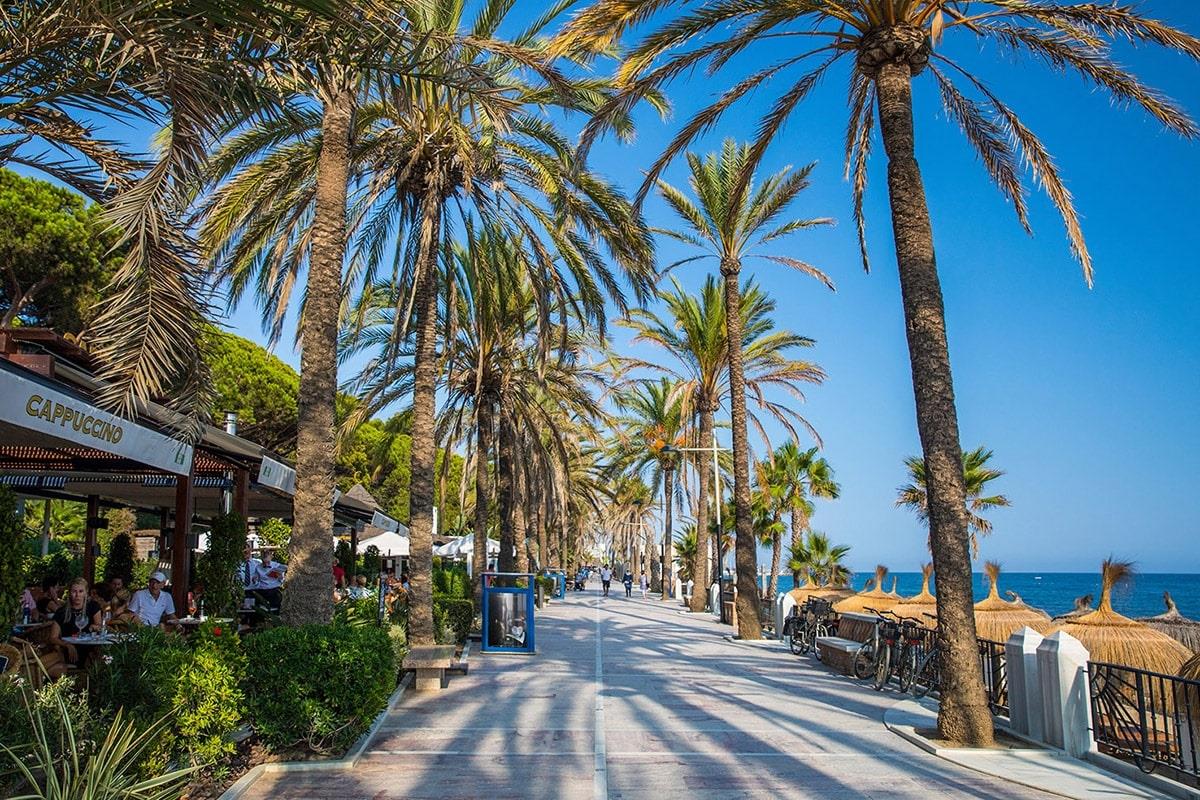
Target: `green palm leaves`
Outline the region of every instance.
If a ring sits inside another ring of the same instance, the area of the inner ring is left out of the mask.
[[[1009,499],[1003,494],[987,495],[988,485],[993,481],[1003,476],[1005,472],[987,466],[993,455],[993,451],[981,447],[963,452],[962,459],[966,490],[968,525],[972,555],[978,557],[978,538],[992,533],[992,523],[981,514],[994,508],[1011,506]],[[924,522],[928,520],[927,474],[924,459],[909,456],[904,462],[907,469],[909,482],[899,489],[895,506],[909,508]]]
[[[852,574],[843,561],[851,548],[846,545],[832,545],[827,535],[816,531],[808,531],[804,538],[791,546],[788,567],[793,573],[798,585],[801,574],[807,575],[815,584],[836,587],[846,586]]]

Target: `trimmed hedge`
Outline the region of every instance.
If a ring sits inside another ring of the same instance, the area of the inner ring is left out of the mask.
[[[374,626],[353,627],[340,624],[274,628],[247,638],[244,645],[248,659],[247,704],[256,733],[270,746],[280,748],[304,744],[316,751],[338,751],[349,747],[369,726],[374,718],[384,708],[395,685],[395,657],[387,629]]]
[[[475,608],[472,600],[440,595],[434,595],[434,606],[435,632],[439,634],[444,627],[450,630],[454,637],[453,643],[459,643],[465,641],[471,630],[474,623],[475,613]]]

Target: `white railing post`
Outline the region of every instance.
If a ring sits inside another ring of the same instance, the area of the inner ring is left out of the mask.
[[[1038,741],[1045,741],[1045,727],[1042,690],[1038,667],[1037,650],[1044,638],[1040,633],[1027,626],[1012,634],[1005,644],[1008,700],[1010,724],[1013,730]]]
[[[782,639],[784,624],[796,603],[790,592],[782,592],[777,595],[775,603],[775,626],[776,638]]]
[[[1087,668],[1089,653],[1080,641],[1062,631],[1046,637],[1038,647],[1036,653],[1043,700],[1045,741],[1075,757],[1082,757],[1095,748],[1091,733],[1091,714]]]

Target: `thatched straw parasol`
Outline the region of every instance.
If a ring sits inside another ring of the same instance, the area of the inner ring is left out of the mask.
[[[893,599],[895,603],[901,602],[904,598],[897,592],[898,580],[898,576],[893,575],[892,586],[888,593]]]
[[[1113,586],[1128,579],[1132,574],[1131,564],[1124,562],[1115,562],[1110,559],[1104,562],[1102,569],[1102,590],[1097,610],[1061,622],[1055,626],[1054,631],[1062,630],[1079,639],[1088,650],[1093,661],[1117,664],[1172,675],[1178,674],[1181,667],[1192,656],[1188,649],[1171,637],[1147,625],[1124,616],[1114,611],[1110,602]]]
[[[1169,592],[1163,592],[1163,598],[1167,609],[1165,613],[1152,617],[1142,618],[1138,620],[1178,641],[1194,653],[1200,653],[1200,622],[1184,617],[1179,611]]]
[[[974,605],[977,634],[980,638],[1003,643],[1015,632],[1026,626],[1045,634],[1051,627],[1049,616],[1022,603],[1014,603],[1003,600],[999,595],[998,584],[1000,565],[995,562],[987,562],[985,569],[990,583],[988,597]]]
[[[789,592],[797,604],[803,604],[808,598],[813,597],[825,598],[833,601],[854,594],[853,590],[842,587],[837,587],[829,585],[820,585],[813,583],[809,572],[805,571],[804,583]]]
[[[933,570],[932,562],[922,566],[922,584],[921,591],[916,595],[902,600],[891,609],[900,616],[913,618],[920,621],[925,627],[931,628],[936,627],[936,621],[924,616],[928,614],[936,616],[937,606],[936,597],[928,590]]]
[[[1053,617],[1053,621],[1056,622],[1067,620],[1090,613],[1095,609],[1092,608],[1093,594],[1086,594],[1075,599],[1073,609],[1065,614],[1058,615]]]
[[[898,601],[898,597],[894,597],[882,589],[883,581],[888,571],[886,566],[878,565],[876,569],[874,578],[869,580],[863,591],[845,598],[834,604],[834,610],[840,613],[851,612],[864,612],[866,608],[871,608],[881,611],[890,609]]]

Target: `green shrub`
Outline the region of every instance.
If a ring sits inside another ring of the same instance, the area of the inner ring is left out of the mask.
[[[196,576],[204,586],[204,600],[208,614],[232,617],[240,606],[244,593],[242,584],[238,576],[239,568],[243,561],[247,535],[245,521],[237,514],[219,516],[214,522],[209,535],[208,549],[197,559]]]
[[[22,551],[22,541],[24,537],[24,527],[17,513],[16,497],[7,486],[0,486],[0,641],[6,639],[17,618],[24,586],[24,559]]]
[[[169,717],[169,724],[159,729],[160,739],[151,750],[147,770],[160,769],[171,758],[182,758],[194,763],[208,763],[232,754],[235,748],[228,738],[245,717],[245,700],[242,688],[246,678],[246,657],[236,632],[225,625],[209,621],[189,640],[163,633],[158,627],[140,627],[130,640],[107,648],[106,658],[91,665],[90,685],[99,707],[115,710],[122,709],[128,718],[146,728],[162,717]]]
[[[384,708],[395,683],[394,651],[387,628],[335,624],[275,628],[249,637],[245,642],[248,661],[247,693],[254,729],[265,743],[277,749],[303,744],[318,752],[345,750],[370,724],[374,717]]]
[[[124,581],[126,586],[132,586],[134,563],[134,552],[131,537],[124,533],[119,533],[112,538],[107,556],[104,562],[102,574],[105,581],[115,577],[121,577]]]
[[[388,628],[388,633],[392,646],[394,658],[394,667],[397,675],[402,668],[403,661],[409,650],[407,639],[407,632],[404,626],[392,624]]]
[[[89,705],[86,693],[70,681],[62,680],[48,683],[40,690],[33,690],[29,682],[14,675],[0,677],[0,745],[6,746],[20,757],[27,757],[36,746],[35,732],[31,725],[31,715],[47,714],[46,726],[47,740],[56,758],[74,752],[85,757],[104,736],[105,719]],[[7,764],[0,768],[0,796],[9,796],[7,784],[13,776]]]
[[[432,579],[433,593],[456,598],[471,599],[473,595],[470,577],[464,565],[457,564],[445,566],[434,566]]]
[[[288,560],[288,550],[292,529],[290,525],[277,518],[269,518],[259,523],[257,529],[258,534],[266,545],[275,548],[275,556],[277,561],[285,564]]]
[[[434,610],[435,634],[441,631],[444,627],[450,631],[453,638],[453,643],[464,642],[471,631],[476,613],[472,600],[438,595],[434,597]]]
[[[334,621],[354,627],[360,627],[366,625],[377,625],[379,616],[378,599],[374,597],[358,599],[347,599],[336,606],[334,613]]]
[[[46,576],[54,578],[65,588],[73,578],[82,576],[82,559],[72,555],[60,542],[50,541],[50,553],[46,556],[34,555],[29,556],[25,564],[26,580],[32,584],[40,584]],[[37,540],[33,538],[33,547],[37,547]]]

